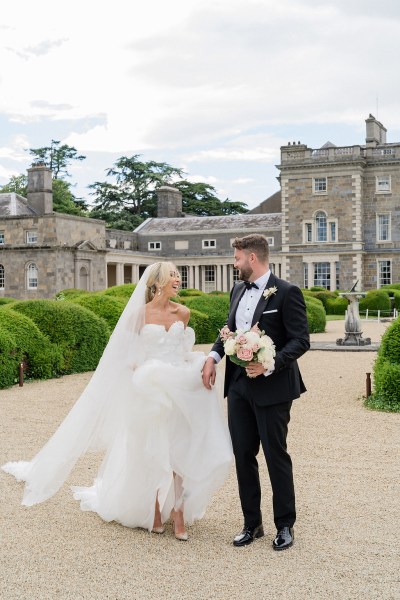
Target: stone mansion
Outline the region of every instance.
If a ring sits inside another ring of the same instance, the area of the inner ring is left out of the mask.
[[[400,143],[386,143],[386,128],[371,115],[366,120],[366,144],[340,147],[328,142],[321,148],[313,150],[300,142],[281,147],[280,178],[281,190],[246,214],[217,217],[201,217],[183,214],[181,193],[174,188],[165,186],[158,189],[158,217],[148,219],[132,232],[106,229],[104,221],[52,212],[52,171],[41,164],[28,169],[28,191],[26,199],[16,194],[0,194],[0,295],[18,298],[51,298],[60,290],[73,287],[93,291],[128,282],[137,282],[145,267],[158,259],[174,261],[181,272],[183,288],[192,287],[208,292],[214,290],[228,291],[238,276],[232,265],[232,239],[252,232],[264,234],[270,242],[271,268],[276,274],[304,288],[319,285],[331,290],[348,289],[358,280],[358,289],[370,290],[383,285],[400,281]]]

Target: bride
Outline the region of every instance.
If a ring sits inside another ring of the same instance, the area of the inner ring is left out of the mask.
[[[105,521],[116,521],[128,527],[141,527],[157,533],[164,533],[164,523],[170,516],[177,540],[188,540],[184,525],[202,517],[214,491],[222,485],[230,469],[232,458],[230,438],[216,393],[203,387],[201,373],[205,358],[203,353],[191,351],[195,340],[194,330],[187,326],[190,314],[188,308],[169,300],[179,292],[180,274],[171,262],[158,262],[147,267],[121,316],[92,378],[73,408],[47,443],[30,462],[21,461],[8,463],[1,468],[26,483],[22,504],[29,506],[42,502],[56,493],[68,476],[79,457],[88,451],[105,450],[105,456],[92,487],[72,487],[82,510],[94,511]]]

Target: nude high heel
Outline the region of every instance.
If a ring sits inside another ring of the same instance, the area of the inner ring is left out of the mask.
[[[174,534],[175,538],[180,541],[188,541],[189,537],[187,532],[185,531],[181,533],[177,533],[175,529],[175,523],[174,516],[175,512],[174,509],[171,513],[171,517],[172,527]]]

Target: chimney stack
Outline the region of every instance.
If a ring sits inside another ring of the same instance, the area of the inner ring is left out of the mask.
[[[53,212],[52,172],[52,170],[43,164],[36,164],[27,170],[28,174],[27,201],[29,205],[40,215],[51,213]]]
[[[161,186],[156,190],[158,203],[157,206],[157,217],[162,218],[172,218],[184,216],[182,210],[182,193],[178,189],[168,186]]]
[[[387,130],[371,113],[366,120],[366,146],[376,147],[377,145],[381,145],[386,144],[386,136]]]

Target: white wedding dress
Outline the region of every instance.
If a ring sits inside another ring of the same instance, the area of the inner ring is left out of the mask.
[[[132,388],[117,409],[120,415],[98,474],[92,487],[73,487],[74,497],[80,501],[82,510],[94,511],[105,521],[116,521],[128,527],[140,527],[151,530],[153,525],[155,501],[158,496],[163,521],[167,520],[172,508],[184,508],[185,521],[189,524],[203,516],[213,494],[224,482],[232,463],[231,443],[220,401],[216,392],[207,390],[202,384],[201,371],[205,358],[203,353],[192,351],[195,338],[194,331],[178,320],[167,331],[162,325],[145,324],[140,332],[140,358],[131,372],[130,383]],[[28,498],[35,486],[35,477],[29,478],[31,463],[19,462],[6,464],[2,469],[27,483],[27,504],[35,503]]]

